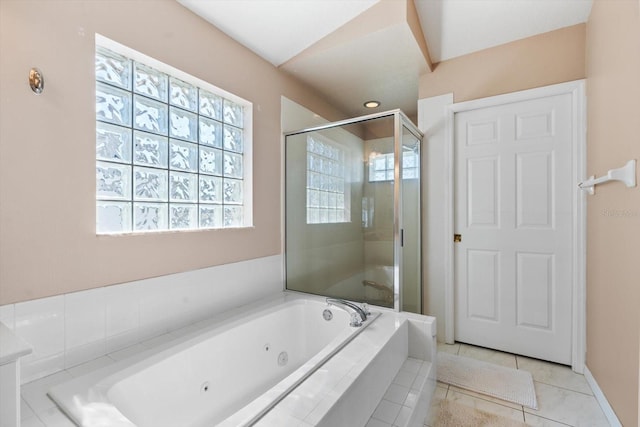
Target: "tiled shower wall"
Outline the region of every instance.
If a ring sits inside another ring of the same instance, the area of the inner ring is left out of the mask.
[[[7,305],[0,306],[0,320],[33,347],[33,353],[22,359],[22,382],[25,383],[185,326],[216,314],[282,291],[283,287],[282,255],[268,257],[99,288]]]

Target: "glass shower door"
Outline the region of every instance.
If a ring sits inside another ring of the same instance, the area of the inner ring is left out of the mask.
[[[421,219],[420,150],[420,140],[403,125],[402,130],[402,166],[402,183],[401,187],[402,199],[401,219],[402,225],[402,252],[401,256],[402,280],[402,311],[421,313],[422,304],[421,227]]]
[[[397,110],[386,114],[332,124],[287,135],[285,141],[286,289],[361,302],[395,309],[421,313],[420,212],[420,131],[412,132],[403,122],[407,119]]]

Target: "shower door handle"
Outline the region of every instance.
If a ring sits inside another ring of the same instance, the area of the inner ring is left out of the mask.
[[[400,232],[400,246],[403,247],[404,245],[404,229],[401,229]]]

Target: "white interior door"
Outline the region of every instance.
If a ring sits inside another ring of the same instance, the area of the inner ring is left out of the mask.
[[[572,165],[572,99],[570,93],[455,113],[455,216],[454,231],[461,236],[461,241],[454,243],[455,339],[459,341],[571,365],[572,325],[572,239],[574,217],[572,199],[574,188]]]

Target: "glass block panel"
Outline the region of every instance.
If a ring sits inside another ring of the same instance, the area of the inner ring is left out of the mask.
[[[200,176],[199,195],[199,201],[202,203],[222,203],[222,178],[218,177],[208,176]]]
[[[136,62],[134,66],[134,91],[143,95],[154,98],[167,103],[168,85],[168,76],[152,68]]]
[[[328,175],[334,176],[336,172],[335,162],[329,159],[325,159],[322,166],[323,173],[327,174]]]
[[[223,207],[220,205],[199,205],[199,222],[201,228],[221,228],[223,225],[222,217],[223,219]]]
[[[171,139],[170,141],[169,162],[171,169],[181,170],[193,172],[197,172],[198,164],[198,145]]]
[[[319,174],[312,172],[308,172],[308,188],[315,189],[320,189],[320,184],[321,178]]]
[[[224,126],[224,149],[241,153],[243,152],[243,135],[242,130],[238,129],[228,126]]]
[[[329,176],[331,177],[327,177],[329,183],[328,186],[328,191],[334,193],[336,193],[338,190],[338,184],[339,178],[333,177],[335,176]]]
[[[198,216],[197,205],[179,204],[171,204],[169,207],[169,221],[170,229],[191,229],[198,228]]]
[[[95,69],[96,79],[105,82],[127,89],[131,89],[131,60],[106,49],[97,46],[95,61]]]
[[[344,209],[345,207],[345,201],[344,194],[337,194],[336,197],[336,207],[339,209]]]
[[[312,208],[307,210],[307,222],[310,224],[315,224],[319,223],[319,209],[315,208]]]
[[[345,219],[345,214],[344,210],[337,210],[336,213],[336,222],[346,222]]]
[[[224,227],[241,227],[243,224],[243,206],[224,206]]]
[[[105,233],[119,233],[130,232],[132,220],[131,213],[131,202],[96,201],[96,230],[98,234]]]
[[[167,105],[142,96],[134,95],[135,112],[134,127],[143,130],[163,135],[167,135],[168,125],[168,118]]]
[[[168,204],[164,203],[133,203],[133,213],[134,231],[163,230],[167,229]]]
[[[307,189],[307,206],[310,207],[315,208],[319,207],[320,201],[320,194],[317,190],[313,190],[309,189],[308,191]]]
[[[105,199],[128,200],[131,198],[131,166],[119,164],[102,162],[96,162],[96,195],[98,199]]]
[[[315,158],[311,153],[307,152],[307,170],[314,170],[314,166],[313,165]]]
[[[328,193],[328,199],[327,206],[330,208],[335,209],[337,205],[336,193]]]
[[[135,142],[134,149],[134,163],[136,164],[153,166],[166,168],[168,164],[168,141],[166,137],[138,131],[134,131],[134,138]]]
[[[197,87],[172,77],[170,80],[170,96],[169,100],[171,104],[192,111],[197,111]]]
[[[386,172],[384,171],[378,171],[374,172],[374,181],[383,181],[387,179],[386,176]]]
[[[378,156],[373,159],[372,164],[372,168],[376,171],[382,171],[386,170],[386,158],[383,156]]]
[[[321,191],[320,193],[319,191],[320,199],[319,207],[323,208],[327,208],[328,206],[328,193],[323,191]]]
[[[170,201],[198,202],[198,175],[194,174],[177,172],[171,172],[169,178],[169,197]]]
[[[324,175],[319,175],[320,181],[320,189],[324,191],[330,191],[331,177]]]
[[[308,169],[312,171],[318,172],[322,171],[322,158],[318,156],[309,153],[308,158]]]
[[[187,111],[172,107],[170,107],[169,118],[170,126],[169,128],[171,137],[186,140],[193,142],[197,142],[197,136],[198,123],[196,115]]]
[[[96,85],[96,119],[109,122],[120,125],[127,126],[131,126],[131,93],[99,82]]]
[[[417,173],[417,169],[413,168],[409,168],[411,169],[403,169],[403,179],[414,179],[418,178]]]
[[[216,95],[210,93],[200,89],[199,94],[199,98],[200,106],[199,111],[201,115],[207,116],[213,118],[217,120],[222,120],[222,98]]]
[[[223,186],[224,203],[235,204],[242,204],[243,198],[243,183],[241,180],[229,179],[224,179]]]
[[[406,168],[415,168],[416,166],[417,155],[413,152],[404,152],[403,155],[403,167]]]
[[[167,201],[168,188],[167,190],[168,171],[164,170],[150,168],[134,167],[134,200]]]
[[[131,163],[131,130],[129,129],[100,122],[96,122],[96,157],[99,159],[118,162]]]
[[[328,223],[328,213],[327,209],[319,209],[319,223]]]
[[[224,98],[223,113],[224,123],[229,124],[241,128],[243,127],[243,107],[240,105],[230,101]]]
[[[99,233],[115,233],[152,230],[236,227],[243,227],[244,167],[244,107],[236,103],[146,65],[98,46],[95,57],[96,85],[96,229]],[[317,143],[320,149],[318,156],[324,156],[318,164],[315,184],[322,189],[327,157],[335,156],[333,151],[323,151],[322,143]],[[311,203],[319,204],[319,188],[315,196],[308,194]],[[331,173],[336,172],[330,164]]]
[[[241,155],[229,152],[224,152],[224,177],[243,178],[243,156]]]
[[[385,156],[386,157],[387,165],[386,169],[394,169],[394,154],[392,153],[390,153]]]
[[[222,148],[222,123],[202,117],[200,117],[199,128],[199,143],[213,146],[218,148]]]
[[[335,223],[336,221],[336,210],[334,209],[329,209],[328,212],[328,222],[331,223]]]
[[[208,174],[212,174],[222,176],[222,151],[220,150],[207,148],[200,145],[200,172]]]

